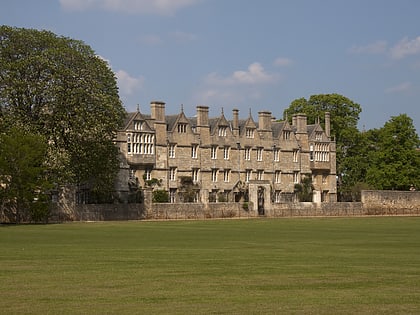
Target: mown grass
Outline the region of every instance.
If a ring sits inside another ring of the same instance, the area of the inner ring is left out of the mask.
[[[5,314],[273,314],[295,313],[318,314],[420,314],[420,217],[379,217],[373,218],[322,218],[149,222],[112,222],[9,226],[0,226],[0,313]]]

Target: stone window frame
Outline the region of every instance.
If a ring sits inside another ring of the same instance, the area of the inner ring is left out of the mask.
[[[176,181],[177,169],[176,167],[170,167],[169,172],[169,180],[172,181]]]

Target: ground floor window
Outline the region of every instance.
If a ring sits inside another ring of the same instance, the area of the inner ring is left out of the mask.
[[[281,201],[281,192],[280,190],[276,190],[274,196],[274,202],[276,203],[280,203]]]

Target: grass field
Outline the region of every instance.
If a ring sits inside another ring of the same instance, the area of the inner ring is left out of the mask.
[[[5,314],[283,314],[287,313],[326,314],[420,314],[420,217],[376,217],[364,218],[265,219],[237,220],[146,222],[111,222],[44,225],[0,226],[0,313]]]

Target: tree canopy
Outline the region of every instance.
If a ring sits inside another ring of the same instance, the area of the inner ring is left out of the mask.
[[[370,140],[368,144],[370,149],[368,155],[370,164],[366,172],[366,182],[377,189],[396,190],[408,190],[411,186],[420,187],[420,157],[419,153],[416,149],[420,144],[419,138],[414,127],[412,119],[405,114],[392,117],[382,128],[370,132]]]
[[[302,98],[294,100],[284,112],[284,116],[289,118],[296,113],[306,113],[309,123],[314,123],[327,112],[331,112],[331,135],[335,137],[337,148],[337,168],[339,196],[341,200],[359,200],[361,189],[390,189],[407,190],[412,186],[420,188],[420,153],[417,149],[420,144],[419,139],[410,117],[405,114],[393,117],[381,128],[360,132],[357,127],[359,116],[362,110],[361,106],[344,96],[337,94],[322,94],[310,96],[309,100]]]
[[[304,98],[300,98],[293,101],[288,108],[284,110],[284,116],[291,120],[293,114],[301,113],[305,113],[309,123],[315,123],[319,118],[324,117],[325,112],[330,112],[331,116],[330,131],[336,142],[337,166],[337,173],[340,178],[343,164],[348,155],[348,148],[354,144],[358,133],[357,124],[362,110],[361,106],[348,98],[339,94],[320,94],[318,95],[313,95],[307,100]]]
[[[28,133],[19,128],[13,127],[8,132],[8,134],[0,134],[0,205],[8,210],[6,212],[11,222],[20,222],[25,218],[36,221],[43,219],[48,215],[48,206],[45,202],[45,192],[52,188],[52,183],[48,180],[47,168],[45,164],[45,156],[47,152],[47,144],[45,140],[42,136]]]
[[[118,169],[118,159],[116,149],[112,142],[116,131],[121,124],[125,111],[119,99],[115,76],[108,64],[87,45],[80,41],[55,35],[51,32],[1,26],[0,31],[0,127],[4,133],[13,126],[44,136],[48,146],[45,162],[57,182],[64,183],[88,183],[93,187],[103,187],[111,185],[115,174]]]
[[[317,95],[313,95],[307,100],[304,98],[297,99],[293,101],[288,108],[284,110],[284,115],[291,119],[293,114],[302,113],[306,113],[309,123],[315,123],[317,119],[324,116],[325,112],[330,112],[331,116],[331,133],[335,138],[338,146],[345,145],[348,140],[350,134],[357,130],[357,124],[362,110],[361,106],[348,98],[339,94],[321,94]]]

